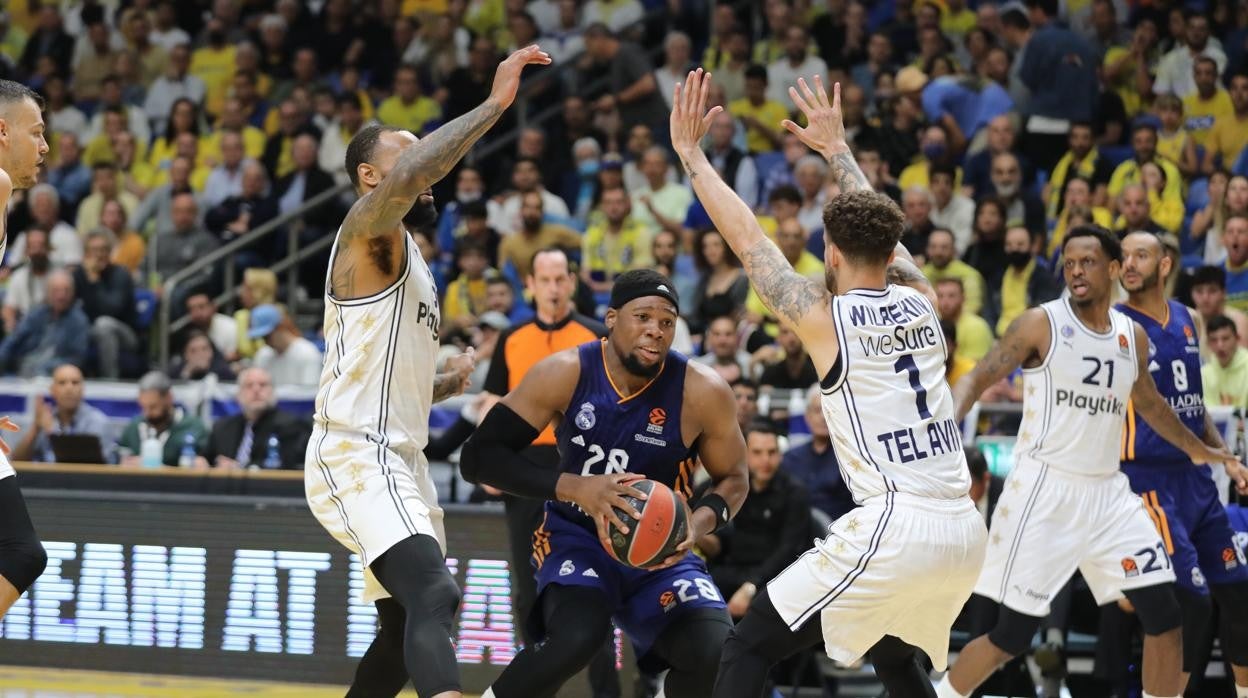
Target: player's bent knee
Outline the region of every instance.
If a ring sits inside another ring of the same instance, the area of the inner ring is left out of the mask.
[[[1175,583],[1168,583],[1128,590],[1123,592],[1134,607],[1143,629],[1146,635],[1161,635],[1182,627],[1183,615],[1175,590]]]
[[[1236,582],[1229,584],[1221,584],[1211,585],[1211,593],[1218,604],[1220,621],[1224,630],[1226,646],[1223,650],[1228,660],[1235,666],[1248,666],[1248,582]]]
[[[3,540],[0,544],[0,575],[16,588],[19,594],[25,593],[46,569],[48,559],[46,551],[37,537],[32,534],[28,534]]]
[[[1036,633],[1043,621],[1042,617],[1032,616],[1015,611],[1003,605],[1000,609],[1000,614],[997,624],[988,634],[989,641],[997,648],[1011,657],[1015,657],[1029,650]]]
[[[1185,671],[1194,671],[1205,650],[1205,633],[1212,611],[1212,601],[1208,595],[1176,585],[1175,592],[1181,613],[1183,633],[1183,666]]]

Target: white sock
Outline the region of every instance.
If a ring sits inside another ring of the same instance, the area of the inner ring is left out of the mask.
[[[936,687],[937,698],[967,698],[967,695],[959,693],[952,686],[949,679],[949,674],[947,673]]]
[[[1248,686],[1244,686],[1236,685],[1236,698],[1248,698]]]
[[[482,694],[481,698],[496,698],[492,691],[492,688],[487,688],[485,692]]]

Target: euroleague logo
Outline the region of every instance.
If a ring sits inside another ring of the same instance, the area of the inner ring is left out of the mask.
[[[1122,558],[1121,565],[1126,577],[1134,577],[1139,575],[1139,570],[1136,561],[1130,557]]]
[[[671,590],[666,590],[659,596],[659,604],[665,613],[672,609],[677,604],[677,598],[675,593]]]
[[[663,433],[663,427],[667,420],[666,411],[662,408],[655,407],[649,412],[648,423],[646,431],[653,434],[660,435]]]

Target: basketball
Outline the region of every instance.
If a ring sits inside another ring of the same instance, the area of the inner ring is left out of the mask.
[[[678,545],[684,541],[688,534],[688,522],[685,508],[674,492],[667,486],[660,482],[652,480],[641,480],[630,485],[649,496],[644,501],[631,497],[627,498],[629,502],[641,515],[641,520],[629,520],[629,532],[625,534],[612,526],[610,537],[611,545],[607,550],[616,560],[631,567],[644,568],[657,564],[674,553]]]

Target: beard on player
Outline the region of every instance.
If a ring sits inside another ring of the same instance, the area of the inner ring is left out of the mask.
[[[431,237],[436,227],[438,214],[433,195],[431,190],[427,190],[418,196],[410,209],[403,219],[405,225],[412,231],[421,233]]]
[[[648,378],[652,378],[658,374],[662,367],[663,361],[654,362],[649,364],[644,363],[642,358],[630,352],[621,356],[621,360],[625,368],[631,373],[635,375]]]
[[[1133,268],[1124,270],[1122,278],[1122,286],[1130,293],[1137,293],[1149,290],[1155,287],[1160,282],[1160,272],[1155,265],[1151,271],[1147,271]]]

